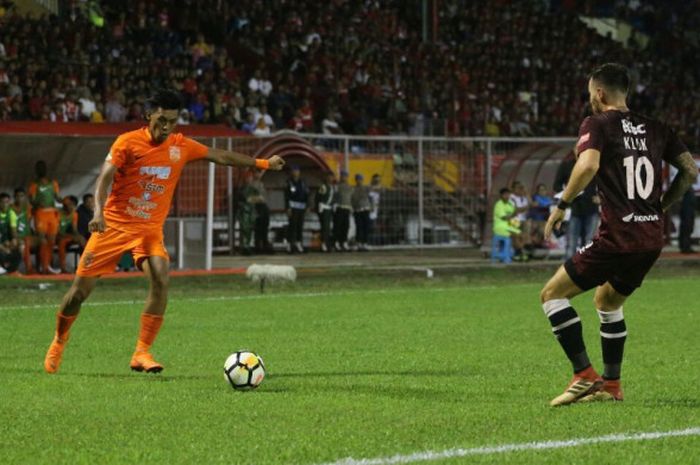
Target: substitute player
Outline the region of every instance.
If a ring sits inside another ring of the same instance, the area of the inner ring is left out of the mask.
[[[150,350],[162,324],[167,302],[168,278],[168,256],[163,241],[163,224],[167,216],[175,189],[183,169],[188,162],[203,159],[219,164],[279,170],[285,165],[280,157],[274,156],[267,160],[256,160],[243,154],[208,147],[175,132],[181,102],[178,93],[162,89],[147,101],[145,115],[149,126],[120,135],[112,146],[96,182],[95,213],[88,227],[92,233],[80,261],[74,282],[59,307],[55,336],[45,357],[44,366],[47,372],[54,373],[58,370],[71,326],[77,317],[81,305],[91,293],[100,275],[112,272],[124,252],[131,251],[137,266],[145,272],[150,282],[149,292],[141,319],[139,338],[129,366],[135,371],[160,372],[164,367],[153,359]],[[110,184],[112,193],[107,195]]]
[[[58,182],[49,178],[47,164],[41,160],[36,162],[35,167],[36,179],[30,185],[28,191],[30,201],[33,207],[33,213],[36,233],[39,237],[40,243],[39,252],[40,272],[45,274],[50,273],[59,273],[59,270],[54,269],[51,265],[54,247],[59,227],[59,214],[56,204],[61,202]]]
[[[645,276],[659,256],[664,243],[664,212],[679,199],[696,178],[698,170],[689,152],[671,129],[664,124],[631,111],[625,106],[630,80],[627,68],[618,64],[605,64],[594,70],[589,79],[588,88],[593,115],[585,119],[581,125],[575,152],[578,158],[559,205],[552,212],[545,227],[545,237],[549,238],[553,229],[558,229],[571,202],[596,177],[602,208],[600,229],[593,241],[581,249],[558,270],[541,292],[541,301],[554,333],[573,366],[574,378],[564,392],[550,402],[553,407],[580,401],[609,400],[620,401],[624,398],[619,379],[627,331],[623,315],[623,303],[642,283]],[[596,287],[594,301],[599,316],[604,371],[602,379],[592,366],[585,348],[580,319],[568,299]],[[662,164],[663,160],[680,169],[667,192],[662,194]]]

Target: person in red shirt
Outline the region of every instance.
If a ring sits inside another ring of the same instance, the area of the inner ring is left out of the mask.
[[[96,183],[94,218],[88,223],[91,234],[80,261],[73,284],[66,294],[59,308],[55,335],[44,360],[44,368],[50,374],[58,371],[71,326],[78,315],[81,306],[91,293],[99,277],[114,270],[122,255],[130,250],[138,268],[142,269],[150,281],[149,293],[141,319],[141,326],[135,351],[130,362],[131,370],[158,373],[164,367],[153,359],[150,349],[160,329],[167,303],[169,258],[163,242],[163,227],[181,173],[187,163],[203,159],[217,164],[280,170],[285,162],[276,155],[267,160],[257,160],[244,154],[207,147],[175,131],[181,105],[179,94],[171,90],[159,90],[146,103],[145,115],[148,126],[120,135],[114,143],[102,167]]]

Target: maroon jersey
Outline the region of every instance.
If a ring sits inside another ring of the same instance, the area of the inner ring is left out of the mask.
[[[598,234],[595,239],[603,249],[621,253],[640,252],[662,249],[664,243],[664,217],[661,205],[662,183],[662,161],[672,161],[687,149],[672,130],[664,124],[633,112],[611,110],[584,119],[580,127],[577,154],[591,148],[600,151],[600,166],[596,178],[601,200],[601,222]]]

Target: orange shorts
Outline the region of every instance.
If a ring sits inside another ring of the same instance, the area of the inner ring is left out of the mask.
[[[51,236],[55,236],[58,232],[59,228],[59,214],[58,210],[50,208],[39,208],[34,213],[34,217],[36,232]]]
[[[125,252],[130,251],[139,270],[144,259],[153,256],[158,256],[169,260],[169,256],[165,248],[162,230],[137,234],[124,232],[113,228],[108,227],[103,233],[93,233],[87,243],[76,272],[77,276],[94,277],[114,272],[117,264]]]

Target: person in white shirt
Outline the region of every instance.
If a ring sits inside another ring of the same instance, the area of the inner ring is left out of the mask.
[[[520,181],[513,182],[513,192],[510,198],[511,202],[516,206],[515,215],[514,219],[519,223],[517,226],[521,230],[520,234],[514,235],[512,237],[515,254],[513,259],[517,261],[525,261],[529,260],[529,256],[525,250],[531,246],[530,234],[531,230],[531,220],[527,218],[530,207],[530,200],[524,185]]]

